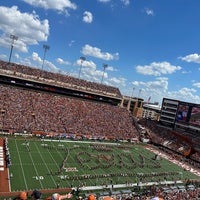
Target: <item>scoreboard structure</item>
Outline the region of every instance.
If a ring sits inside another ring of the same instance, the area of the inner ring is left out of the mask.
[[[164,98],[163,98],[159,123],[160,125],[173,130],[181,136],[187,137],[189,141],[193,144],[194,149],[198,149],[199,152],[200,150],[200,104],[196,104],[172,99]]]

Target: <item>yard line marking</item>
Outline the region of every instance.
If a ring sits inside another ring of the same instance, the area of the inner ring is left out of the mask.
[[[55,160],[50,152],[50,151],[51,150],[47,149],[51,157],[58,169],[59,170],[60,169],[59,166]]]
[[[20,163],[21,169],[22,169],[22,173],[25,185],[26,189],[27,191],[28,189],[28,188],[25,176],[24,170],[22,166],[22,162],[19,151],[16,140],[15,139],[15,143],[18,155]]]
[[[37,145],[36,145],[34,141],[34,146],[35,144],[37,151],[38,149],[39,154],[43,161],[47,169],[47,170],[49,173],[50,175],[50,171],[41,153],[40,154],[40,150],[39,150]],[[51,175],[52,182],[53,181],[55,185],[56,187],[57,185],[55,181]]]
[[[61,153],[60,154],[60,150],[59,152],[57,148],[55,148],[56,152],[58,153],[62,160],[63,159],[64,159]],[[52,144],[52,141],[51,142]],[[53,144],[53,146],[54,146],[54,145]]]
[[[29,156],[32,162],[32,164],[35,170],[37,177],[39,177],[39,175],[36,167],[31,154],[29,151],[28,154],[29,152]],[[41,178],[38,179],[43,190],[43,188],[44,188],[42,183],[40,179]]]

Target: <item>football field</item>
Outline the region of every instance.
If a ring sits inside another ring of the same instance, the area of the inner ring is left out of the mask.
[[[124,184],[144,182],[161,181],[165,180],[169,181],[189,179],[197,179],[197,176],[162,158],[156,159],[156,155],[144,148],[144,145],[139,145],[127,143],[111,143],[62,140],[25,139],[17,138],[9,138],[8,143],[12,164],[9,168],[10,182],[10,191],[41,189],[67,188],[72,187],[95,186],[101,185]]]

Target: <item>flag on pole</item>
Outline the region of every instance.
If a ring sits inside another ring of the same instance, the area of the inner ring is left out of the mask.
[[[150,95],[147,101],[147,103],[149,103],[151,99],[151,97]]]

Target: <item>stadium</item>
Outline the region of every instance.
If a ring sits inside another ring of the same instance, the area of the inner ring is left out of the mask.
[[[0,195],[1,199],[16,197],[21,191],[26,191],[29,196],[36,189],[41,191],[44,199],[50,194],[54,192],[64,193],[74,191],[74,199],[81,198],[86,198],[93,193],[99,200],[108,197],[115,199],[196,199],[200,198],[199,194],[200,158],[199,134],[200,130],[200,105],[164,98],[160,112],[156,110],[157,116],[156,120],[149,117],[143,117],[142,112],[152,112],[152,107],[143,108],[144,102],[142,98],[128,97],[123,97],[118,88],[102,84],[87,81],[69,76],[4,61],[0,61],[0,128],[1,135],[0,140]]]

